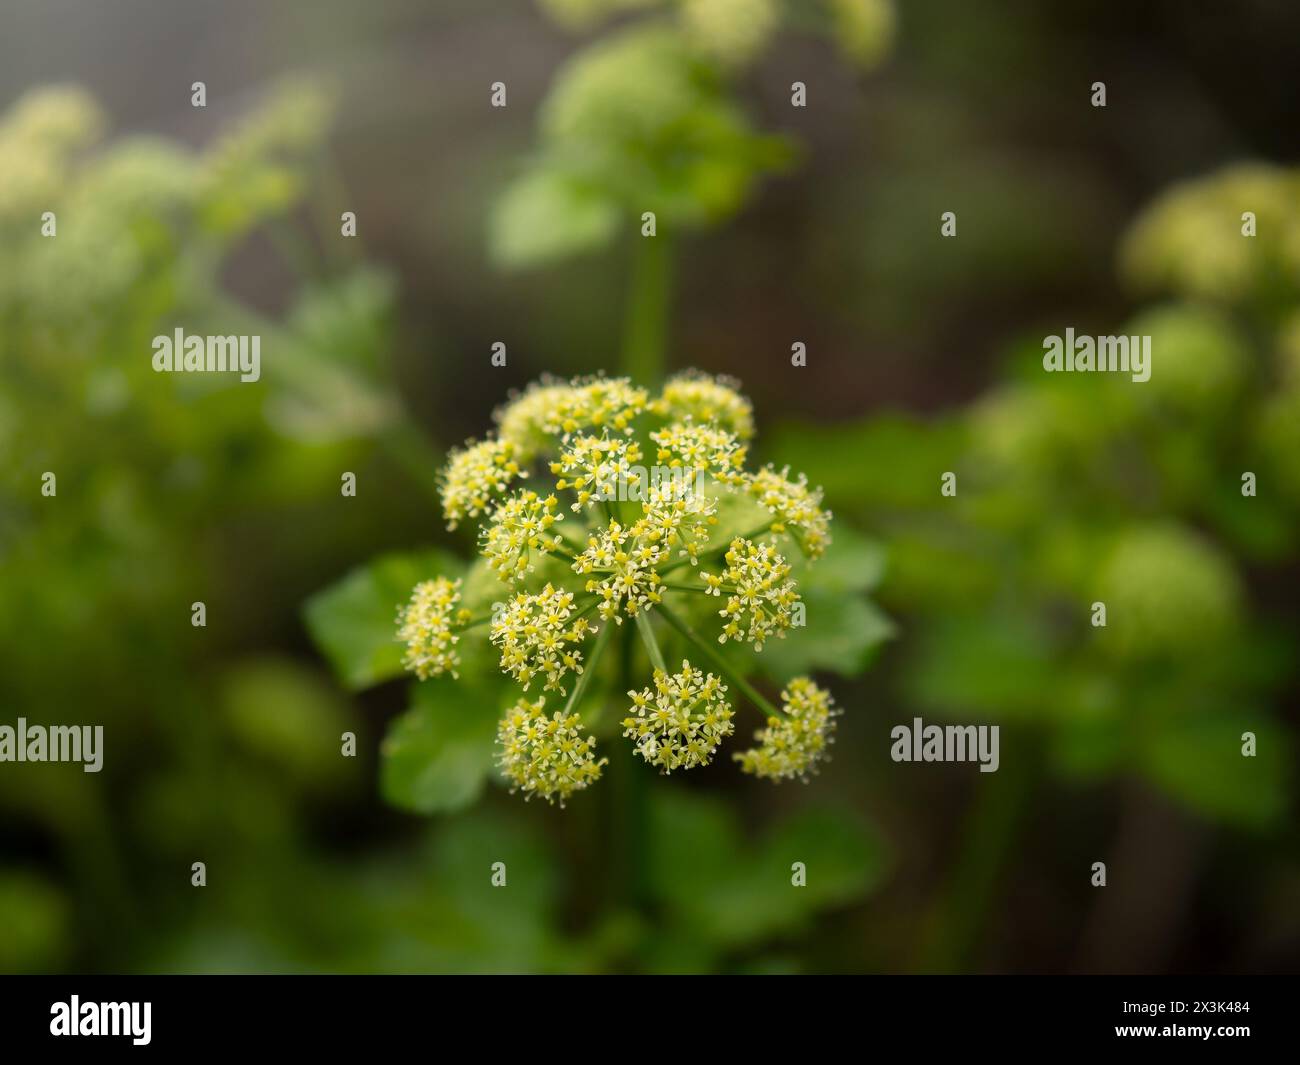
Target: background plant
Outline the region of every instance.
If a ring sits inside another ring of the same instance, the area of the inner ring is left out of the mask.
[[[792,427],[782,441],[802,462],[833,454],[814,474],[856,498],[857,513],[888,531],[896,569],[891,594],[916,612],[923,630],[902,679],[908,699],[927,712],[1004,721],[1027,751],[1041,746],[1045,767],[1074,786],[1112,776],[1142,779],[1201,816],[1259,832],[1277,832],[1289,811],[1294,749],[1274,704],[1294,677],[1294,614],[1276,592],[1296,547],[1297,496],[1291,474],[1296,405],[1293,367],[1300,280],[1292,215],[1280,206],[1294,199],[1297,176],[1283,167],[1237,167],[1173,188],[1138,217],[1121,249],[1121,271],[1136,289],[1174,295],[1117,325],[1096,323],[1096,332],[1152,337],[1151,381],[1139,386],[1117,376],[1043,375],[1040,338],[1034,334],[1008,352],[1006,380],[966,410],[932,421],[886,416],[831,431]],[[1012,846],[1009,826],[1034,786],[1013,769],[972,814],[964,866],[988,892],[988,851]],[[966,892],[932,958],[955,965],[978,906]],[[1250,204],[1269,220],[1268,232],[1256,240],[1241,236],[1241,214]],[[907,477],[857,477],[903,457]],[[937,480],[946,469],[958,472],[959,494],[942,499]],[[1255,758],[1239,756],[1246,731],[1264,741]],[[1243,474],[1251,472],[1263,486],[1255,497],[1243,496]],[[1092,603],[1106,603],[1107,625],[1092,627]],[[853,469],[854,493],[841,471]]]
[[[101,723],[108,747],[103,772],[88,775],[51,764],[0,774],[0,799],[9,836],[52,856],[62,883],[28,862],[0,866],[0,911],[5,927],[27,929],[0,946],[0,969],[27,969],[137,958],[162,966],[206,964],[211,928],[260,921],[253,908],[280,909],[298,880],[321,877],[321,857],[301,828],[334,795],[355,794],[359,775],[336,751],[352,712],[316,670],[269,644],[273,628],[242,590],[293,570],[297,549],[293,529],[337,492],[339,467],[359,466],[376,441],[409,434],[384,378],[383,349],[389,338],[393,286],[384,272],[344,262],[326,270],[315,260],[286,312],[272,319],[230,295],[221,270],[259,234],[274,230],[288,243],[309,219],[297,214],[320,167],[331,99],[318,85],[283,84],[201,150],[159,137],[104,138],[107,117],[91,96],[71,86],[24,94],[0,119],[0,366],[0,447],[5,457],[0,494],[0,639],[6,649],[0,703],[34,723]],[[148,357],[153,336],[182,324],[189,332],[255,332],[268,353],[265,389],[153,374]],[[229,880],[215,882],[204,942],[188,939],[192,918],[167,888],[197,856],[217,869],[229,862],[262,864],[266,896],[241,894]],[[282,964],[281,948],[234,934],[222,946],[227,964]],[[32,491],[47,470],[57,475],[57,496]],[[194,601],[207,605],[208,629],[189,626]],[[43,237],[35,220],[54,211],[58,236]],[[310,942],[310,928],[284,928],[285,944]]]

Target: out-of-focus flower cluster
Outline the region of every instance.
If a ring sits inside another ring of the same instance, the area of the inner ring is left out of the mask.
[[[837,448],[834,434],[808,444],[859,474],[900,458],[916,476],[861,479],[862,517],[892,523],[891,584],[925,618],[916,656],[905,667],[907,689],[923,710],[957,717],[982,714],[1043,725],[1054,766],[1068,774],[1138,773],[1179,800],[1218,817],[1262,824],[1288,810],[1287,766],[1240,759],[1232,740],[1268,719],[1264,708],[1294,676],[1286,612],[1276,596],[1300,546],[1300,217],[1300,187],[1294,167],[1237,166],[1174,187],[1138,216],[1122,244],[1121,266],[1135,292],[1163,300],[1100,330],[1149,350],[1149,377],[1043,373],[1041,329],[1008,351],[1009,376],[969,407],[936,420],[875,421]],[[956,497],[902,486],[951,467],[962,485]]]
[[[1238,166],[1170,188],[1147,209],[1128,235],[1122,251],[1122,267],[1132,281],[1150,290],[1165,289],[1217,303],[1230,303],[1241,299],[1252,289],[1285,287],[1293,291],[1300,286],[1300,185],[1300,170],[1252,163]],[[1254,236],[1245,236],[1243,230],[1252,224],[1246,214],[1253,215]]]
[[[70,350],[84,350],[91,341],[119,326],[141,288],[156,304],[162,292],[200,305],[212,280],[204,273],[232,241],[256,224],[290,210],[306,192],[305,162],[322,142],[331,105],[328,94],[310,82],[287,82],[257,109],[200,152],[158,137],[136,136],[101,145],[107,121],[94,99],[75,87],[41,88],[22,97],[0,121],[0,232],[10,252],[0,259],[0,307],[21,307],[25,317],[43,324],[39,347],[67,338]]]
[[[670,14],[682,34],[703,53],[729,66],[740,66],[755,60],[766,50],[784,21],[793,21],[802,29],[814,28],[829,37],[843,54],[866,69],[877,64],[891,47],[897,26],[893,0],[816,0],[812,3],[789,0],[538,0],[540,8],[557,23],[573,31],[588,31],[614,17],[635,13]]]
[[[497,433],[452,452],[439,479],[448,529],[476,518],[481,569],[512,591],[508,599],[478,614],[462,605],[462,585],[442,577],[420,583],[399,615],[398,638],[407,645],[405,664],[422,679],[456,671],[460,635],[485,622],[501,670],[527,691],[534,681],[567,700],[549,719],[538,704],[518,703],[500,727],[506,776],[525,793],[560,801],[599,777],[592,738],[577,740],[578,710],[608,639],[619,632],[636,633],[654,670],[651,687],[632,691],[622,730],[644,760],[665,772],[707,765],[734,728],[731,700],[739,689],[771,720],[757,750],[736,756],[746,771],[770,777],[801,776],[816,768],[834,724],[828,696],[804,677],[791,682],[781,711],[742,680],[723,683],[737,669],[717,651],[717,643],[749,643],[756,652],[803,620],[793,555],[816,561],[830,543],[830,520],[819,491],[786,469],[746,470],[747,441],[753,434],[753,408],[732,380],[691,373],[672,378],[656,397],[626,379],[592,378],[538,381],[496,413]],[[659,638],[686,641],[688,653],[712,656],[719,670],[711,673],[685,659],[678,673],[664,668]],[[656,635],[657,613],[668,624]]]
[[[650,211],[658,224],[676,231],[720,223],[743,209],[761,180],[788,168],[797,155],[790,138],[762,132],[742,106],[738,78],[769,52],[784,25],[826,36],[849,62],[863,71],[877,66],[891,49],[895,32],[894,0],[538,0],[546,14],[566,28],[584,33],[612,23],[609,33],[597,37],[560,69],[540,111],[538,146],[521,173],[498,200],[491,223],[491,252],[506,266],[530,266],[604,246]]]

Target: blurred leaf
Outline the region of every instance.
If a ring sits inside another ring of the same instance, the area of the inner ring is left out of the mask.
[[[417,553],[384,555],[350,572],[341,580],[310,598],[303,611],[309,633],[340,679],[350,690],[358,690],[401,675],[403,648],[396,640],[396,618],[399,607],[407,602],[416,583],[438,576],[458,577],[463,564],[453,556],[434,548]]]
[[[1274,822],[1287,811],[1290,738],[1275,724],[1259,714],[1204,715],[1185,721],[1171,721],[1149,736],[1143,755],[1143,767],[1151,779],[1182,801],[1208,815],[1258,828]],[[1242,732],[1255,732],[1258,752],[1254,757],[1242,756]]]
[[[491,252],[496,261],[507,267],[525,267],[600,247],[612,238],[616,230],[619,214],[617,207],[608,200],[582,190],[578,184],[552,169],[539,168],[524,175],[509,187],[497,203],[492,217]]]
[[[341,757],[341,734],[347,726],[348,711],[337,689],[322,675],[290,660],[268,658],[242,662],[228,669],[221,680],[221,694],[226,716],[238,738],[251,750],[265,758],[297,780],[309,782],[332,782],[350,768],[352,760]]]
[[[1051,734],[1051,754],[1054,766],[1067,776],[1093,778],[1114,771],[1122,766],[1131,746],[1122,729],[1118,727],[1113,715],[1102,714],[1089,717],[1068,715]]]
[[[757,661],[771,677],[781,681],[819,669],[825,669],[846,677],[857,676],[869,666],[879,645],[893,636],[896,630],[889,618],[873,603],[863,598],[816,588],[801,589],[806,607],[807,625],[789,629],[785,638],[770,640],[757,655]]]
[[[853,902],[871,890],[880,878],[884,865],[881,846],[852,816],[837,810],[806,811],[782,822],[756,849],[745,845],[732,811],[721,801],[663,789],[657,793],[651,807],[651,872],[654,889],[695,937],[728,949],[756,945],[771,936],[799,929],[816,911]],[[806,887],[794,887],[792,865],[802,861],[806,870]]]
[[[1003,614],[992,616],[986,613],[929,620],[929,631],[921,634],[921,643],[910,672],[910,694],[921,707],[945,713],[981,712],[995,718],[1018,716],[1041,719],[1052,715],[1057,701],[1051,696],[1059,674],[1054,650],[1042,627],[1030,619]]]
[[[882,547],[841,522],[833,525],[833,540],[823,557],[814,563],[795,558],[793,573],[805,606],[805,625],[788,629],[785,638],[768,641],[756,661],[778,682],[822,668],[844,676],[856,676],[868,667],[881,643],[893,636],[896,628],[886,615],[862,594],[878,585],[884,570],[885,561]]]
[[[558,930],[555,911],[559,886],[554,855],[544,833],[537,831],[525,808],[512,808],[508,815],[476,811],[441,823],[418,853],[402,855],[383,881],[369,883],[363,909],[378,925],[364,940],[367,971],[494,973],[594,971],[598,962]],[[498,861],[505,866],[506,887],[492,885],[493,867]]]
[[[700,885],[719,882],[733,875],[740,843],[740,829],[735,815],[727,805],[715,799],[693,796],[665,788],[657,788],[651,806],[650,841],[648,845],[652,885],[656,894],[674,907],[688,910],[694,905]]]
[[[54,970],[61,964],[69,942],[69,909],[67,901],[57,887],[40,876],[21,870],[0,867],[0,927],[5,931],[0,937],[0,972],[17,973]]]
[[[803,563],[797,576],[801,587],[816,587],[827,591],[848,593],[872,591],[879,583],[885,571],[885,550],[879,542],[869,539],[842,521],[832,525],[833,539],[822,558],[813,563]]]
[[[365,369],[369,376],[375,376],[383,367],[392,338],[392,323],[397,285],[395,279],[388,271],[372,266],[360,266],[341,277],[313,283],[305,287],[290,312],[289,325],[319,356]]]
[[[392,723],[382,746],[381,789],[385,799],[397,806],[423,814],[451,812],[465,807],[477,800],[494,763],[496,730],[502,711],[501,686],[470,683],[467,679],[438,678],[412,684],[412,706]]]
[[[932,508],[941,504],[940,479],[943,472],[956,469],[964,453],[965,430],[958,420],[924,421],[909,415],[890,414],[838,425],[818,425],[796,422],[778,425],[768,438],[767,452],[807,475],[810,483],[823,487],[830,507],[859,511],[866,507]]]
[[[828,808],[815,808],[800,811],[779,823],[762,846],[756,865],[757,878],[765,883],[783,878],[788,887],[792,875],[791,864],[797,861],[803,863],[807,871],[806,887],[799,889],[799,898],[808,912],[851,904],[859,900],[880,881],[885,865],[884,844],[847,811]]]

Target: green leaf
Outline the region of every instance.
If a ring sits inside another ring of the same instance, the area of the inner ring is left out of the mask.
[[[351,690],[358,690],[401,675],[403,649],[396,639],[396,618],[399,606],[409,600],[414,585],[437,576],[458,577],[463,563],[445,552],[432,549],[414,553],[384,555],[350,572],[337,583],[311,597],[303,611],[309,633],[341,681]]]
[[[843,522],[835,522],[832,526],[833,539],[824,556],[815,562],[799,567],[804,571],[796,575],[802,587],[814,587],[840,593],[869,592],[878,586],[885,570],[885,551],[881,544],[868,538]]]
[[[1043,695],[1054,690],[1060,677],[1059,654],[1042,626],[1032,617],[1002,612],[994,614],[966,613],[931,621],[922,635],[909,671],[908,693],[922,709],[945,714],[982,713],[999,720],[1018,718],[1036,720],[1053,710],[1054,702]]]
[[[506,267],[527,267],[601,247],[613,237],[618,221],[618,210],[610,201],[583,190],[564,174],[543,166],[521,177],[507,189],[494,209],[490,239],[492,257]]]
[[[847,677],[859,675],[869,666],[881,644],[895,634],[894,624],[876,605],[867,599],[811,588],[804,595],[807,625],[789,629],[785,638],[770,640],[756,656],[756,661],[774,679],[784,682],[792,676],[823,669]]]
[[[1170,721],[1152,734],[1143,753],[1143,767],[1150,778],[1176,798],[1214,818],[1258,828],[1275,822],[1288,808],[1288,776],[1289,738],[1277,724],[1258,714],[1200,716],[1186,721]],[[1256,734],[1257,754],[1251,758],[1242,754],[1242,733],[1250,730]]]
[[[780,456],[780,463],[806,474],[811,484],[823,487],[832,510],[860,510],[867,506],[925,510],[941,506],[940,477],[944,471],[954,470],[965,453],[965,428],[955,420],[927,422],[909,415],[878,415],[866,420],[836,425],[817,425],[794,422],[778,425],[767,441],[771,456]]]
[[[807,873],[806,887],[799,889],[803,908],[808,912],[851,904],[880,882],[886,863],[882,841],[846,811],[823,808],[815,808],[798,812],[779,824],[764,844],[757,863],[758,878],[765,883],[781,883],[783,891],[790,884],[792,862],[803,862]]]
[[[285,780],[298,784],[332,784],[346,777],[356,760],[340,757],[340,735],[350,723],[346,696],[317,668],[309,668],[296,661],[272,656],[241,661],[227,668],[220,678],[221,702],[232,733],[250,751],[270,763]]]
[[[396,806],[423,814],[454,812],[476,802],[494,762],[496,729],[503,709],[502,685],[469,683],[445,677],[413,684],[413,705],[392,723],[382,746],[381,792],[386,800]]]
[[[34,873],[21,868],[0,868],[0,920],[7,933],[0,941],[0,969],[6,973],[55,971],[63,966],[73,939],[70,905],[57,885]]]
[[[863,897],[879,881],[884,865],[881,843],[852,816],[837,810],[810,810],[783,821],[757,848],[746,845],[732,811],[721,801],[663,789],[657,794],[651,808],[650,866],[653,889],[696,940],[730,949],[757,944],[774,935],[796,930],[819,910],[850,903]],[[796,861],[804,864],[807,886],[797,887],[791,882]]]
[[[895,627],[888,617],[862,594],[878,585],[884,570],[884,552],[881,546],[840,522],[834,529],[834,538],[824,557],[814,563],[796,562],[794,573],[804,603],[806,624],[788,630],[784,639],[770,640],[756,658],[767,673],[778,681],[823,668],[843,676],[856,676],[868,667],[880,645],[894,635]]]

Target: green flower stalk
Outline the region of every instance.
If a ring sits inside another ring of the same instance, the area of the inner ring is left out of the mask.
[[[830,695],[804,676],[789,681],[779,708],[755,689],[717,645],[750,644],[757,653],[771,640],[784,638],[802,604],[790,555],[819,559],[830,542],[830,514],[822,506],[821,492],[783,468],[746,469],[747,441],[753,434],[752,406],[731,380],[690,373],[670,379],[657,396],[625,379],[591,378],[536,383],[496,413],[498,433],[452,453],[438,481],[449,530],[467,519],[479,519],[478,552],[511,596],[483,618],[462,605],[462,583],[439,576],[420,582],[399,612],[397,638],[407,646],[403,666],[423,680],[457,675],[461,634],[484,623],[500,669],[528,693],[534,684],[566,701],[560,710],[522,696],[506,714],[498,729],[499,766],[512,789],[560,804],[599,779],[604,765],[578,711],[612,632],[630,620],[653,670],[645,688],[630,690],[620,726],[638,756],[664,773],[709,765],[734,729],[733,691],[744,695],[767,723],[755,733],[759,746],[733,756],[745,772],[775,780],[808,776],[825,759],[837,713]],[[678,669],[667,666],[654,619],[660,618],[687,649]],[[717,616],[716,631],[700,636],[691,619]]]

